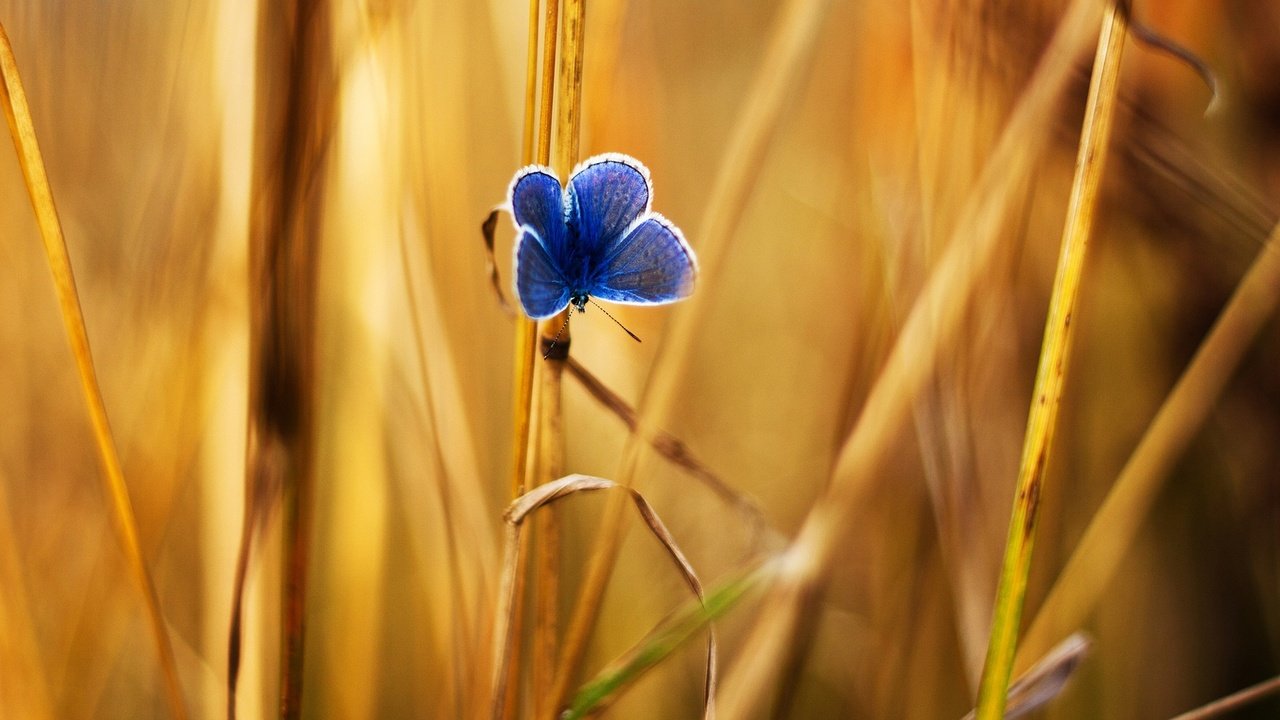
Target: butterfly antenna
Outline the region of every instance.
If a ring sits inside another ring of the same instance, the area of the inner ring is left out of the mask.
[[[572,307],[569,307],[566,312],[564,322],[559,330],[551,342],[543,356],[544,360],[548,359],[554,348],[566,329],[572,314]]]
[[[598,308],[608,317],[612,320],[632,338],[637,342],[641,342],[640,338],[619,321],[611,315],[608,311],[593,300],[591,300],[590,303]]]

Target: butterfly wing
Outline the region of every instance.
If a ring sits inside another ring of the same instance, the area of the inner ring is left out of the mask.
[[[612,246],[597,273],[590,294],[600,299],[627,304],[665,304],[687,297],[692,291],[697,270],[696,257],[678,228],[657,213],[650,213],[633,225],[619,241]]]
[[[575,231],[576,245],[575,250],[591,265],[597,265],[638,217],[649,211],[652,194],[652,187],[648,171],[643,164],[627,155],[611,153],[593,157],[581,163],[571,176],[568,187],[567,220]]]
[[[559,181],[548,167],[531,165],[517,172],[509,188],[509,202],[517,231],[527,227],[532,227],[545,248],[558,263],[563,258],[567,249],[567,233],[562,189]]]
[[[556,314],[568,304],[569,289],[565,280],[564,264],[569,258],[568,240],[562,191],[559,181],[549,168],[532,165],[519,171],[513,179],[509,191],[509,202],[518,232],[514,248],[513,276],[516,294],[525,313],[535,319],[542,319]]]
[[[514,246],[514,273],[516,294],[526,315],[536,320],[544,319],[555,315],[567,306],[570,296],[570,290],[560,269],[533,226],[526,225],[521,229]]]

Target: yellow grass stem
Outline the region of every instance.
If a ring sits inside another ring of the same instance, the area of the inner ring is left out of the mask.
[[[1053,289],[1032,400],[994,613],[984,673],[980,686],[977,713],[978,720],[997,720],[1003,717],[1031,561],[1040,499],[1044,485],[1074,329],[1072,319],[1077,303],[1088,242],[1096,212],[1098,190],[1103,173],[1118,94],[1118,81],[1127,27],[1126,16],[1113,2],[1104,11],[1085,114],[1056,278]]]
[[[539,98],[538,36],[540,0],[530,0],[525,92],[524,125],[521,165],[536,161],[544,165],[549,161],[555,75],[554,71],[558,36],[559,0],[547,0],[543,13],[542,38],[541,94]],[[494,656],[494,718],[512,717],[516,711],[519,680],[526,558],[530,556],[530,533],[522,526],[515,529],[517,566],[512,587],[500,597],[494,638],[499,647]],[[515,345],[511,498],[519,497],[528,490],[530,467],[531,425],[534,410],[533,395],[538,342],[537,323],[518,312],[516,320]]]
[[[557,669],[560,523],[557,508],[551,507],[535,518],[534,532],[537,537],[533,677],[536,698],[534,718],[554,718],[567,687],[557,693]],[[585,42],[585,0],[565,0],[563,7],[557,86],[555,168],[565,183],[579,158],[583,61]],[[554,351],[539,368],[539,453],[537,483],[546,483],[563,474],[564,445],[561,401],[563,372],[571,345],[570,328],[565,323],[573,309],[568,308],[542,325],[543,348],[554,346]]]
[[[1276,228],[1153,420],[1084,533],[1026,635],[1027,652],[1032,652],[1085,622],[1119,568],[1175,461],[1195,436],[1246,351],[1280,303],[1280,225]]]
[[[538,52],[540,0],[529,0],[529,15],[527,36],[525,92],[522,126],[521,165],[532,164],[536,150],[535,141],[535,132],[537,125],[538,74],[537,70]]]
[[[533,533],[536,545],[532,559],[535,564],[534,621],[530,678],[533,691],[533,718],[555,718],[555,698],[544,690],[553,686],[559,632],[560,522],[557,506],[545,508],[533,518]],[[536,470],[536,482],[540,485],[563,474],[564,448],[561,414],[561,373],[544,365],[539,373],[540,385],[537,409],[539,424],[537,431],[538,462]]]
[[[1075,0],[1068,8],[956,222],[944,254],[913,307],[851,431],[837,455],[829,489],[812,510],[784,558],[778,582],[765,599],[759,622],[738,654],[740,660],[731,670],[721,691],[720,718],[757,717],[780,671],[779,665],[825,580],[856,509],[868,496],[896,438],[907,430],[913,402],[932,373],[940,352],[954,342],[966,310],[999,245],[1005,217],[1048,142],[1059,97],[1072,77],[1074,56],[1088,41],[1095,11],[1093,0]]]
[[[49,263],[64,325],[75,361],[103,473],[106,494],[111,500],[117,534],[133,581],[142,596],[159,657],[170,714],[176,718],[187,718],[187,713],[170,638],[154,584],[144,558],[135,516],[98,381],[69,256],[24,89],[18,72],[16,59],[6,32],[0,24],[0,77],[4,110]]]

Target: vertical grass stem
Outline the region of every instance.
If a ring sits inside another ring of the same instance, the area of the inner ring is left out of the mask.
[[[1099,185],[1103,172],[1117,97],[1119,73],[1127,27],[1125,14],[1113,2],[1104,11],[1090,86],[1056,278],[1051,298],[1023,450],[983,677],[980,685],[977,717],[982,720],[1003,718],[1009,681],[1016,652],[1019,626],[1029,573],[1040,500],[1059,409],[1074,328],[1072,320],[1080,288],[1088,240],[1095,217]]]

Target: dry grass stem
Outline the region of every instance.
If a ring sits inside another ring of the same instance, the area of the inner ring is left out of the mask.
[[[996,602],[986,664],[979,694],[978,718],[992,720],[1003,717],[1030,567],[1040,499],[1045,480],[1074,330],[1072,319],[1077,303],[1087,247],[1096,211],[1098,189],[1103,173],[1118,94],[1118,81],[1127,25],[1125,14],[1113,3],[1104,12],[1086,110],[1059,263],[1048,314],[1032,402]]]
[[[3,106],[25,184],[33,207],[57,294],[62,319],[75,362],[102,469],[106,496],[111,500],[115,528],[132,580],[142,596],[158,655],[171,715],[175,718],[187,718],[187,712],[170,637],[153,580],[144,558],[135,515],[97,377],[83,315],[67,248],[24,89],[18,72],[16,59],[6,31],[0,24],[0,76]]]
[[[567,362],[568,371],[599,403],[622,421],[631,433],[639,433],[657,453],[675,465],[684,469],[693,477],[704,484],[727,504],[737,510],[752,529],[753,545],[758,545],[766,533],[772,535],[776,533],[770,526],[763,510],[754,499],[730,485],[703,463],[681,439],[661,429],[643,429],[639,426],[638,413],[634,408],[587,369],[576,358],[570,357]]]
[[[1172,720],[1207,720],[1211,718],[1220,717],[1274,694],[1280,693],[1280,675],[1191,711],[1178,715]]]

